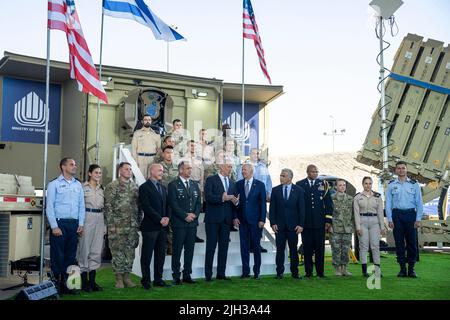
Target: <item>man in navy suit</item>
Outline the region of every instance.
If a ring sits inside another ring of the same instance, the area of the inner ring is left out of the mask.
[[[290,257],[290,266],[291,274],[294,279],[301,279],[298,268],[299,262],[297,248],[298,240],[298,236],[303,230],[305,222],[305,213],[304,190],[297,186],[292,184],[293,174],[292,170],[288,169],[282,169],[280,176],[280,184],[272,189],[269,214],[269,218],[272,229],[276,235],[276,245],[277,249],[276,258],[276,265],[277,279],[282,279],[284,271],[284,264],[286,241],[288,242]]]
[[[149,290],[151,287],[150,264],[154,253],[154,286],[164,287],[169,286],[162,280],[166,249],[167,231],[170,217],[170,213],[167,198],[167,193],[166,189],[161,183],[164,169],[161,164],[152,164],[149,169],[150,175],[148,180],[139,187],[139,199],[140,205],[144,213],[144,217],[141,223],[140,229],[142,233],[142,237],[143,241],[141,251],[141,260],[140,258],[142,277],[141,282],[144,289]]]
[[[211,281],[214,256],[216,247],[218,244],[218,262],[216,279],[221,280],[231,280],[225,274],[227,255],[229,243],[230,228],[232,227],[232,221],[236,216],[236,208],[239,202],[235,184],[230,178],[232,167],[231,163],[219,163],[219,173],[207,178],[204,187],[204,192],[206,203],[205,217],[204,218],[206,233],[205,277],[207,281]]]
[[[324,180],[318,180],[318,168],[314,165],[308,165],[307,170],[307,178],[297,182],[297,185],[304,189],[305,193],[305,208],[306,212],[305,223],[305,229],[302,235],[302,240],[304,252],[306,277],[312,277],[313,265],[312,256],[315,255],[315,265],[317,276],[323,278],[324,274],[325,231],[331,231],[333,207],[333,203],[330,195],[328,183]]]
[[[244,164],[242,167],[242,174],[244,178],[236,183],[236,187],[240,201],[238,207],[237,216],[234,220],[235,227],[239,227],[240,241],[240,246],[242,265],[242,273],[241,278],[246,278],[250,277],[250,269],[249,265],[250,253],[249,243],[251,243],[252,249],[254,256],[254,263],[253,270],[255,279],[259,280],[261,261],[261,248],[260,244],[261,230],[264,226],[266,217],[266,192],[264,183],[258,180],[253,178],[254,169],[252,164]]]

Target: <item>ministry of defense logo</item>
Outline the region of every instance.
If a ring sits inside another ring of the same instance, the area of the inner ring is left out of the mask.
[[[45,127],[45,104],[34,91],[28,93],[25,97],[15,103],[14,108],[14,118],[17,123],[23,126],[34,127]]]

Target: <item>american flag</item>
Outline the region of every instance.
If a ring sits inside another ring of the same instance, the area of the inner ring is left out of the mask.
[[[70,75],[71,79],[76,79],[80,91],[91,94],[102,100],[106,103],[108,103],[106,94],[100,80],[87,44],[83,34],[79,18],[75,8],[74,0],[48,0],[48,28],[60,30],[66,33],[69,49]]]
[[[249,39],[253,39],[259,60],[260,66],[265,76],[268,80],[271,85],[271,79],[268,73],[267,68],[266,62],[264,56],[264,51],[262,45],[261,37],[260,37],[257,24],[255,18],[254,12],[250,0],[243,0],[243,37]]]

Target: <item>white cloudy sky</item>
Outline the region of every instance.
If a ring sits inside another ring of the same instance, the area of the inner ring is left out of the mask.
[[[378,100],[377,83],[378,69],[375,59],[378,52],[378,42],[374,33],[369,0],[282,0],[278,1],[252,0],[266,55],[266,59],[273,84],[284,86],[285,94],[270,106],[270,143],[272,155],[321,153],[332,151],[332,138],[323,136],[323,131],[331,131],[332,115],[337,129],[345,128],[347,133],[336,138],[335,151],[357,151],[363,142],[370,122],[370,118]],[[178,31],[189,40],[170,44],[170,72],[222,79],[228,82],[241,82],[242,0],[144,0],[166,23],[177,25]],[[103,63],[116,66],[166,71],[166,43],[154,40],[150,30],[132,21],[105,17],[104,50]],[[46,0],[0,0],[0,56],[6,51],[45,58],[46,53]],[[404,0],[404,5],[395,13],[400,32],[396,37],[386,36],[393,46],[387,52],[385,60],[388,67],[392,65],[394,54],[404,36],[409,32],[448,43],[450,39],[450,0]],[[101,0],[77,0],[76,4],[85,34],[95,62],[99,61]],[[246,83],[268,84],[259,67],[255,50],[251,41],[246,41]],[[67,61],[68,53],[65,35],[58,31],[52,31],[51,59]]]

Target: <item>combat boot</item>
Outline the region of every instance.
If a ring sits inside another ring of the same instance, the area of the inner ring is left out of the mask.
[[[398,273],[397,277],[407,277],[406,265],[404,264],[400,264],[400,268],[401,268],[399,273]]]
[[[367,264],[363,264],[361,265],[362,267],[362,273],[363,277],[369,277],[369,274],[367,272]]]
[[[380,265],[376,264],[374,264],[375,270],[375,276],[379,278],[381,278],[382,277]]]
[[[334,265],[335,272],[335,276],[340,276],[344,275],[342,273],[341,266],[336,265],[335,267]]]
[[[96,270],[91,270],[89,273],[89,283],[92,291],[101,291],[104,289],[97,284],[95,280],[96,276]]]
[[[417,275],[414,269],[414,265],[413,264],[409,264],[408,269],[408,277],[413,278],[417,278]]]
[[[82,286],[82,290],[86,292],[92,292],[92,289],[90,284],[88,280],[88,276],[87,272],[82,272],[81,274]]]
[[[352,276],[352,273],[347,270],[347,265],[341,265],[341,272],[343,276]]]
[[[118,289],[124,288],[123,276],[124,275],[120,273],[116,273],[115,276],[116,279],[115,288],[120,288]]]
[[[136,284],[133,282],[132,281],[130,277],[130,273],[124,273],[123,280],[124,285],[129,288],[136,287]]]

